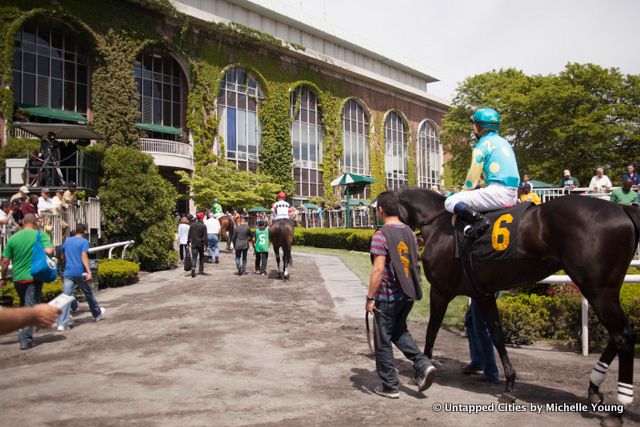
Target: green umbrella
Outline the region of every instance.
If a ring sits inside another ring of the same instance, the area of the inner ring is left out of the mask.
[[[331,186],[346,186],[345,192],[346,200],[347,207],[351,206],[350,201],[350,193],[349,189],[353,186],[363,186],[370,183],[374,183],[377,181],[375,179],[370,177],[359,175],[352,173],[345,173],[340,176],[331,182]],[[346,219],[345,228],[349,227],[350,221],[350,209],[347,208],[346,213]]]
[[[256,206],[249,209],[248,208],[248,212],[253,212],[251,213],[260,212],[270,212],[270,210],[261,206]]]
[[[317,205],[316,205],[313,203],[307,202],[306,204],[305,202],[303,206],[307,209],[317,209]]]
[[[534,180],[530,180],[529,182],[533,188],[534,189],[553,188],[557,188],[553,185],[549,184],[542,181]]]

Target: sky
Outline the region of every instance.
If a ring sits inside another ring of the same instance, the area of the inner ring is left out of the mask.
[[[528,74],[558,74],[568,62],[592,63],[607,67],[615,67],[625,74],[640,74],[640,0],[538,0],[534,1],[498,0],[251,0],[256,3],[311,24],[318,22],[338,36],[366,47],[400,62],[407,62],[438,78],[439,82],[428,85],[428,92],[448,100],[453,98],[457,85],[467,77],[496,69],[514,67]]]

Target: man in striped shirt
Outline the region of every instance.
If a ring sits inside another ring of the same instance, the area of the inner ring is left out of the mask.
[[[415,378],[420,393],[432,385],[435,374],[435,369],[428,357],[420,351],[407,329],[407,318],[412,308],[414,299],[420,299],[421,294],[420,290],[413,298],[404,292],[400,280],[407,280],[419,288],[415,274],[409,274],[410,269],[418,267],[410,262],[417,263],[418,258],[416,237],[412,230],[398,219],[398,199],[394,192],[387,191],[380,194],[377,199],[377,215],[383,222],[384,226],[373,235],[370,251],[374,258],[366,305],[367,312],[373,313],[376,324],[375,349],[377,371],[383,383],[373,391],[382,396],[393,399],[399,398],[399,380],[396,374],[392,343],[412,362],[416,373]],[[394,265],[390,251],[390,247],[398,252],[400,265]],[[406,276],[398,279],[398,272]]]

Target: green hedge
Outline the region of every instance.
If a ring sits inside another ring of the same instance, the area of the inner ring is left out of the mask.
[[[62,282],[59,278],[53,282],[44,284],[42,292],[42,302],[45,303],[50,301],[61,293],[63,288]],[[9,282],[6,287],[2,292],[2,295],[13,296],[13,305],[17,307],[20,306],[20,302],[18,294],[15,288],[13,283]]]
[[[294,228],[294,245],[302,245],[323,248],[343,249],[350,250],[368,252],[370,249],[370,242],[375,230],[367,229],[310,229],[299,227]]]
[[[104,259],[99,261],[98,266],[99,288],[124,286],[132,284],[137,281],[140,268],[139,264],[130,261],[118,259]]]
[[[497,302],[506,342],[515,345],[530,344],[536,339],[542,338],[558,340],[573,347],[579,347],[581,340],[581,300],[579,290],[573,285],[550,286],[549,295],[526,294],[522,293],[511,296],[502,296]],[[622,288],[620,297],[621,305],[625,313],[637,328],[640,328],[640,287],[626,284]],[[608,334],[597,318],[591,307],[589,313],[589,349],[600,350],[604,348],[608,339]]]

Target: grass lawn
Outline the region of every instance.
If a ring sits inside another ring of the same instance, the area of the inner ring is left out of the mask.
[[[368,253],[335,249],[319,248],[307,246],[301,246],[295,245],[294,251],[336,256],[341,259],[344,264],[359,277],[365,286],[368,286],[371,270],[371,261]],[[457,296],[449,305],[444,321],[444,325],[462,327],[464,323],[464,317],[466,310],[468,298],[464,296]],[[423,298],[415,304],[410,316],[410,319],[418,321],[427,321],[429,314],[429,285],[424,276],[422,278]]]

